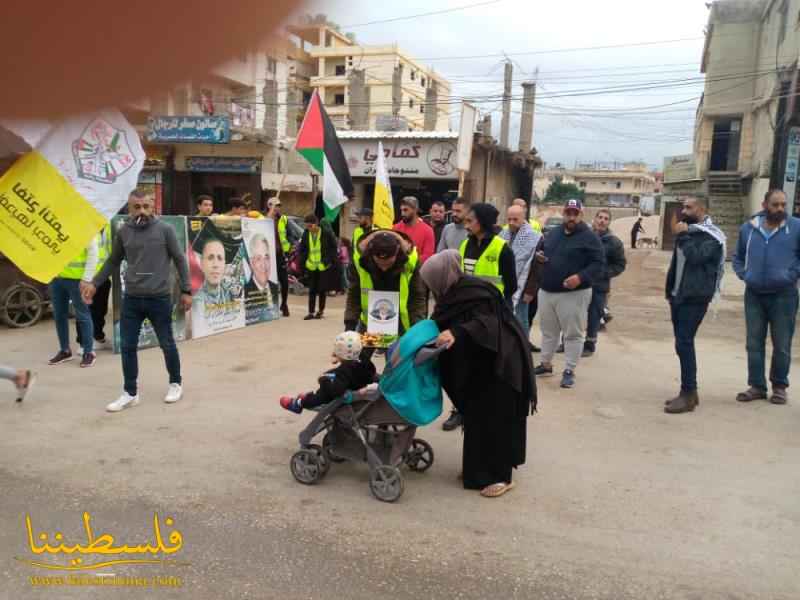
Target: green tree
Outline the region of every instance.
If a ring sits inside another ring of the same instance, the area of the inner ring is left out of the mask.
[[[562,179],[558,176],[547,190],[544,201],[547,203],[562,203],[569,199],[575,199],[584,200],[584,191],[576,185],[572,183],[563,183]]]

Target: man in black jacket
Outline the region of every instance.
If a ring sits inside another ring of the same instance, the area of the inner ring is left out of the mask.
[[[667,275],[665,295],[670,304],[675,340],[675,347],[681,366],[681,390],[679,395],[666,403],[665,412],[672,414],[693,411],[699,403],[697,391],[697,370],[694,340],[699,327],[706,313],[709,304],[717,292],[724,268],[725,246],[725,237],[706,214],[706,206],[696,198],[686,198],[683,203],[681,222],[674,223],[673,228],[676,238],[671,264]]]
[[[609,231],[611,215],[609,209],[602,208],[595,215],[592,227],[596,235],[600,238],[604,251],[606,264],[602,274],[592,284],[592,297],[588,312],[588,318],[586,334],[582,357],[591,357],[596,350],[597,335],[604,312],[610,287],[610,280],[622,274],[626,268],[626,261],[623,242]]]
[[[582,220],[583,210],[580,200],[569,199],[563,209],[564,227],[550,231],[545,237],[542,250],[536,253],[536,259],[542,266],[538,305],[542,334],[542,363],[534,370],[537,376],[553,376],[552,359],[563,332],[566,362],[566,367],[562,375],[561,387],[572,388],[575,382],[575,371],[583,348],[588,310],[592,295],[592,283],[603,275],[605,258],[601,241]]]

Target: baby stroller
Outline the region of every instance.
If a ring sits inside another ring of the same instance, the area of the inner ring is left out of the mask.
[[[435,359],[444,348],[435,348],[432,344],[439,332],[433,321],[423,321],[413,327],[387,351],[387,365],[381,377],[378,388],[361,393],[350,393],[320,408],[317,415],[299,435],[300,449],[291,457],[290,468],[296,481],[309,485],[320,482],[331,468],[331,464],[349,460],[368,462],[370,473],[369,488],[377,500],[388,502],[398,501],[404,490],[404,483],[400,468],[403,464],[413,471],[424,472],[432,466],[434,459],[433,448],[425,441],[415,437],[417,427],[429,424],[442,413],[442,393]],[[313,439],[323,434],[321,445],[312,443]]]

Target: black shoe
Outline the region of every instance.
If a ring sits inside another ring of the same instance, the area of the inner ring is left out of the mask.
[[[48,365],[57,365],[69,361],[73,360],[73,355],[71,351],[59,351],[55,356],[48,361]]]
[[[547,367],[541,364],[534,368],[534,375],[542,377],[549,377],[553,375],[553,370],[552,366]]]
[[[314,319],[318,319],[318,320],[323,318],[324,314],[323,312],[317,312],[315,316],[314,314]]]
[[[563,353],[565,352],[564,345],[565,344],[561,343],[556,350],[556,353]]]
[[[80,365],[81,368],[87,368],[91,367],[95,364],[96,360],[96,354],[93,352],[83,353],[82,359]]]
[[[592,357],[595,352],[596,348],[593,343],[585,343],[581,356],[581,357],[585,358]]]
[[[313,313],[309,313],[302,319],[307,321],[309,320],[313,320],[315,317]]]
[[[280,308],[281,312],[284,317],[288,317],[290,316],[290,312],[289,311],[288,306],[284,305]]]
[[[571,370],[568,369],[563,372],[560,387],[568,389],[573,387],[575,384],[575,373]]]
[[[530,348],[532,353],[539,353],[541,352],[541,348],[531,343]]]
[[[452,410],[450,415],[448,419],[443,423],[442,428],[445,431],[451,431],[457,428],[463,424],[463,418],[461,414],[456,410]]]

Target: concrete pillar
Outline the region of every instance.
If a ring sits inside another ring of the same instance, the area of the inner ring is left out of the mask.
[[[500,137],[500,146],[504,148],[509,148],[509,134],[510,120],[511,98],[511,94],[513,74],[513,65],[510,61],[506,61],[504,68],[504,86],[502,110],[501,130]]]
[[[369,130],[369,117],[370,91],[366,84],[366,75],[363,69],[357,70],[353,68],[348,75],[349,107],[350,129],[361,131]]]
[[[424,113],[424,129],[427,131],[435,131],[438,118],[438,85],[436,80],[430,80],[430,84],[426,90],[426,95]]]
[[[277,104],[278,98],[278,88],[276,79],[266,79],[264,83],[262,95],[265,104],[263,128],[264,135],[269,139],[273,140],[277,139],[278,129],[278,108]]]
[[[519,142],[519,152],[529,153],[533,145],[533,137],[534,115],[535,104],[536,84],[532,82],[526,82],[522,84],[523,90],[522,113],[521,118]]]
[[[392,79],[392,114],[395,116],[399,116],[402,106],[402,88],[403,66],[402,64],[398,64],[394,69]]]

